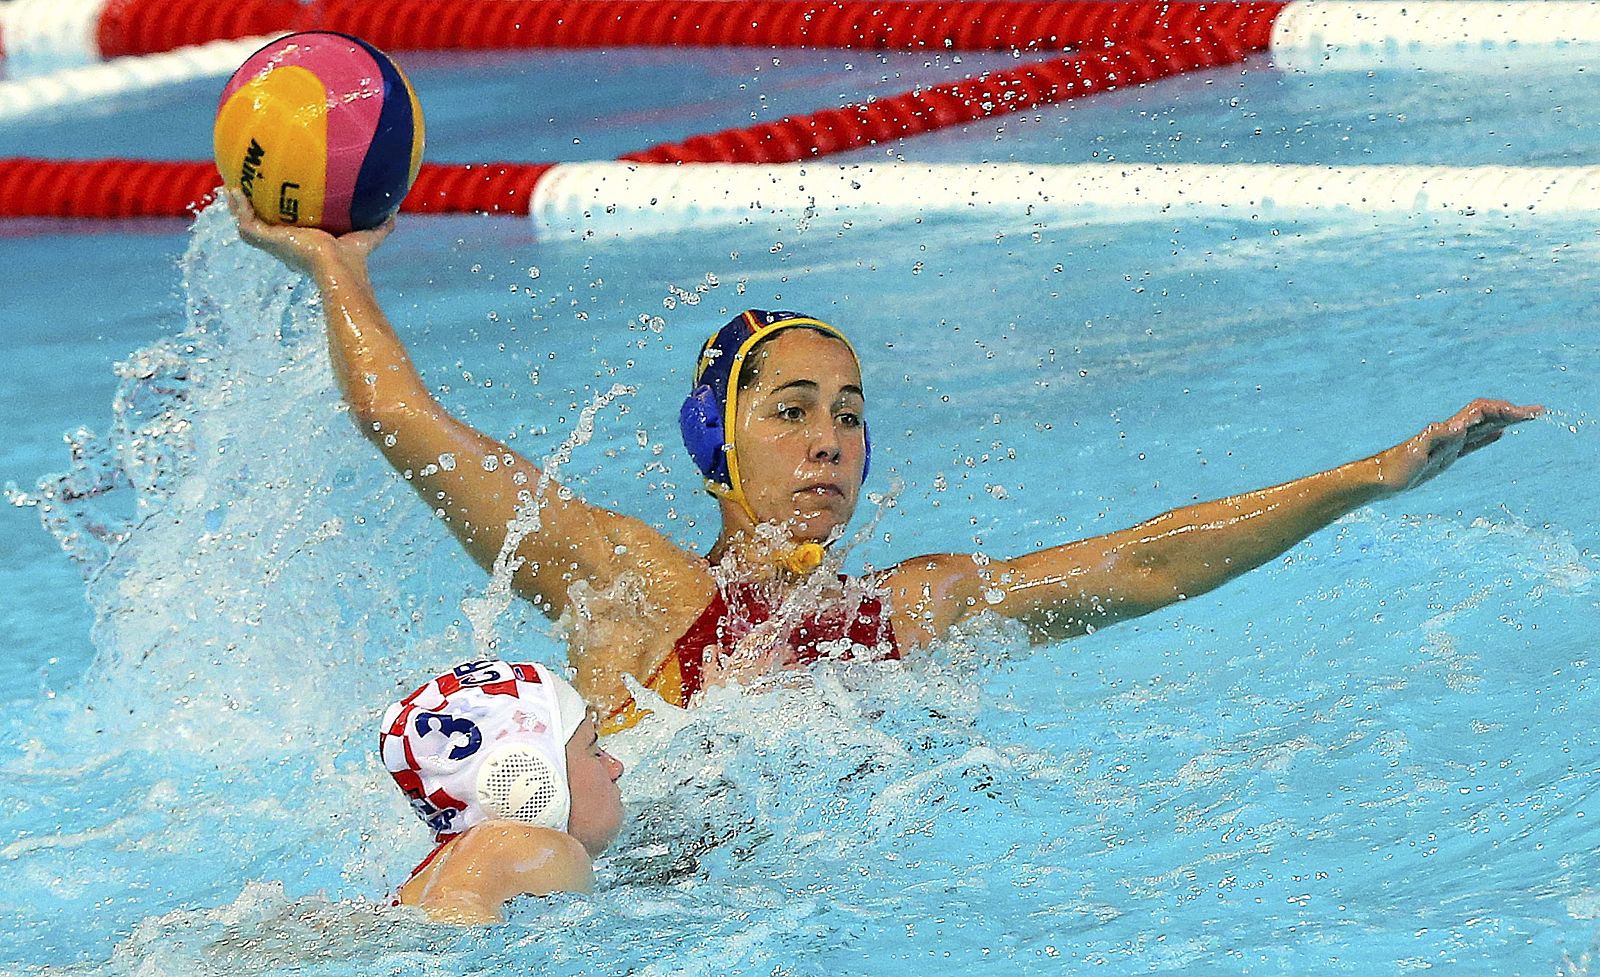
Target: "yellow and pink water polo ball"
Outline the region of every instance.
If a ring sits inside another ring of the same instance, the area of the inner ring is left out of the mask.
[[[376,227],[394,213],[416,179],[424,148],[424,119],[413,87],[392,59],[368,43],[349,35],[321,31],[297,33],[275,40],[252,55],[231,77],[221,96],[214,131],[215,158],[227,188],[241,190],[266,222],[318,227],[335,234]]]

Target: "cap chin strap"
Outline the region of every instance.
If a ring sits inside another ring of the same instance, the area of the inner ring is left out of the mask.
[[[824,545],[813,542],[808,542],[796,546],[774,558],[777,564],[797,576],[809,574],[821,565],[825,551]]]

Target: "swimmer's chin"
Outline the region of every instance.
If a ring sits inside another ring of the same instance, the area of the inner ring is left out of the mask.
[[[826,545],[836,538],[850,519],[851,513],[839,513],[827,510],[820,511],[810,510],[796,512],[786,525],[789,537],[795,543],[814,543]]]

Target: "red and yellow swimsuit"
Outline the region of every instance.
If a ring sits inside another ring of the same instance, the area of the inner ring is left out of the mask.
[[[732,647],[746,632],[770,620],[773,610],[757,584],[735,584],[725,590],[719,588],[711,602],[675,644],[671,653],[656,667],[644,684],[668,703],[683,709],[703,687],[706,657]],[[824,656],[826,645],[847,639],[852,646],[874,649],[876,660],[899,659],[900,654],[886,607],[878,596],[866,596],[853,606],[848,602],[832,604],[804,616],[788,635],[790,654],[785,661],[792,665],[807,665]],[[604,721],[601,732],[610,733],[631,727],[649,713],[630,698]]]

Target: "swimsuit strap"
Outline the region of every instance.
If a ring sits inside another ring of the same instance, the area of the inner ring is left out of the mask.
[[[401,906],[400,891],[426,869],[444,850],[452,842],[461,835],[451,835],[437,842],[433,849],[416,865],[408,876],[405,882],[395,889],[395,894],[390,903],[391,906]]]
[[[407,878],[407,883],[414,879],[436,859],[459,835],[450,835],[437,843],[433,849],[418,863]]]

